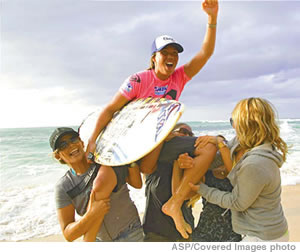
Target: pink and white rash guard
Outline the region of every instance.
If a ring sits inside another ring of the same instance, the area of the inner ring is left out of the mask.
[[[155,74],[154,70],[146,70],[132,75],[124,81],[122,85],[119,90],[121,94],[129,100],[140,98],[154,97],[155,98],[165,98],[174,100],[178,100],[180,96],[185,85],[190,79],[184,72],[184,65],[175,70],[173,74],[166,80],[159,80]]]

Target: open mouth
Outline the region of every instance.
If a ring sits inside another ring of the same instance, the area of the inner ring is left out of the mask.
[[[166,65],[168,68],[172,68],[174,64],[170,62],[167,62]]]

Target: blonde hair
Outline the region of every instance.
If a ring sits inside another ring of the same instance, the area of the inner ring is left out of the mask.
[[[235,107],[232,113],[232,117],[238,140],[239,140],[241,148],[248,150],[267,142],[271,143],[275,147],[282,152],[284,162],[286,159],[286,155],[288,151],[287,145],[280,136],[280,130],[276,120],[275,108],[271,103],[264,99],[260,98],[248,98],[240,101]]]

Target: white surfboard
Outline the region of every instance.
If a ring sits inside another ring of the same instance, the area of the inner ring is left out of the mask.
[[[100,164],[111,166],[116,166],[129,164],[141,158],[152,151],[156,147],[165,139],[172,130],[184,111],[184,105],[177,101],[160,98],[144,98],[132,101],[119,111],[115,113],[113,118],[104,130],[100,134],[96,142],[95,161]],[[95,126],[100,110],[91,114],[85,119],[80,127],[80,138],[84,141],[86,147],[89,138]]]

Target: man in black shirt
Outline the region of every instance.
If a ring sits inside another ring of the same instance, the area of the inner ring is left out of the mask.
[[[145,235],[144,241],[162,242],[164,241],[168,242],[181,241],[189,241],[189,239],[183,239],[179,232],[177,230],[174,222],[172,218],[164,214],[161,209],[164,203],[167,202],[172,195],[172,179],[173,163],[181,153],[187,153],[193,157],[195,148],[194,145],[196,137],[191,137],[193,134],[190,127],[184,124],[178,124],[173,131],[177,136],[164,144],[159,157],[156,170],[151,174],[146,176],[146,189],[145,191],[147,199],[143,222],[143,227]],[[182,205],[181,210],[185,220],[194,230],[194,219],[191,207],[187,207],[186,202]]]

